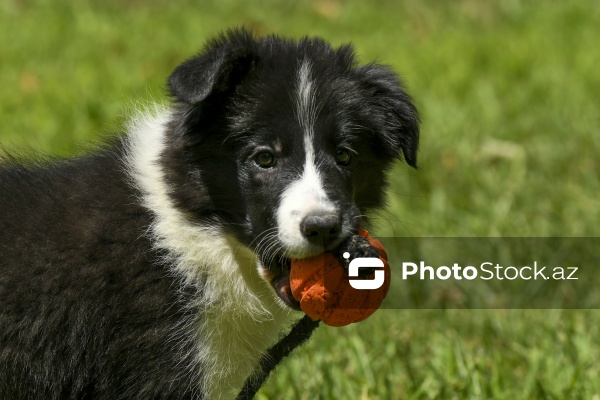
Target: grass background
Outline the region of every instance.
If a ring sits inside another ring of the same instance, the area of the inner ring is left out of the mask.
[[[600,236],[600,72],[600,4],[596,1],[478,1],[307,0],[250,2],[241,0],[187,1],[133,0],[88,1],[0,0],[0,143],[8,148],[26,146],[66,157],[82,149],[82,144],[97,141],[106,133],[118,130],[129,112],[140,102],[165,101],[164,82],[169,73],[179,62],[196,52],[207,37],[222,29],[243,23],[259,34],[275,32],[286,36],[321,35],[336,45],[352,41],[363,61],[377,60],[391,65],[405,80],[423,116],[419,172],[400,164],[394,171],[389,208],[381,216],[375,235],[391,236]],[[600,399],[600,314],[594,310],[381,310],[365,322],[342,328],[321,327],[314,339],[277,370],[259,394],[259,398],[338,399]]]

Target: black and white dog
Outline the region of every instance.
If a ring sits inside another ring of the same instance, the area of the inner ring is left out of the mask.
[[[0,399],[146,399],[233,398],[257,368],[261,357],[301,315],[289,289],[289,261],[337,248],[363,224],[365,212],[383,205],[386,173],[399,156],[415,167],[419,133],[418,113],[390,68],[375,64],[357,66],[351,45],[335,49],[322,40],[310,38],[295,41],[272,36],[256,38],[244,30],[232,30],[209,42],[202,52],[175,69],[167,82],[174,101],[171,108],[156,107],[131,119],[126,134],[94,153],[67,160],[28,161],[5,155],[0,165]]]

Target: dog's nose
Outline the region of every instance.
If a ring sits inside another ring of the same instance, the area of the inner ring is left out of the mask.
[[[300,225],[300,228],[303,235],[308,241],[314,244],[321,244],[326,248],[336,239],[338,238],[341,231],[342,220],[336,213],[319,213],[309,215],[303,219]]]

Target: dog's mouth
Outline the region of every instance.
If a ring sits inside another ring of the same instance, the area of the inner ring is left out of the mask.
[[[298,249],[289,249],[283,250],[274,254],[267,252],[258,254],[262,267],[262,277],[270,283],[278,297],[289,307],[295,310],[301,310],[300,303],[293,296],[290,279],[291,266],[293,258],[302,259],[336,249],[345,238],[345,236],[341,236],[336,240],[332,241],[326,246],[319,246],[305,247]]]
[[[270,279],[268,278],[277,295],[286,305],[295,310],[301,310],[299,302],[293,297],[290,281],[291,259],[283,257],[279,257],[277,262],[273,263],[267,267],[269,272]]]
[[[290,280],[291,262],[291,257],[282,254],[275,256],[271,255],[269,258],[270,262],[268,263],[262,262],[264,268],[265,268],[263,277],[270,282],[277,295],[286,305],[295,310],[301,310],[300,303],[294,297],[292,292]],[[294,258],[303,258],[312,256],[337,247],[342,239],[341,237],[338,241],[334,242],[324,249],[320,249],[310,252],[306,251]]]

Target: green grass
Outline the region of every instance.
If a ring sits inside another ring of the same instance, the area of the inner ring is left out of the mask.
[[[293,358],[276,371],[262,392],[263,398],[334,399],[508,399],[592,399],[600,392],[600,367],[597,362],[600,352],[598,344],[598,314],[590,312],[568,312],[548,310],[473,311],[463,310],[409,310],[403,311],[381,310],[366,322],[346,327],[320,329],[309,344],[295,353]]]
[[[421,111],[423,121],[419,172],[400,164],[394,171],[389,207],[378,222],[377,236],[600,236],[600,106],[600,45],[600,4],[594,0],[584,1],[367,1],[265,1],[257,3],[227,0],[174,2],[131,0],[88,1],[4,0],[0,4],[0,143],[8,148],[25,146],[60,155],[71,155],[110,132],[118,130],[130,110],[147,101],[165,101],[164,82],[172,67],[198,50],[206,38],[223,28],[244,23],[259,33],[273,32],[290,36],[321,35],[335,44],[353,41],[363,61],[375,59],[391,65],[404,78]],[[344,328],[321,328],[312,341],[283,364],[262,389],[258,398],[466,399],[597,399],[600,394],[600,315],[597,311],[523,310],[500,311],[381,310],[365,322]]]

